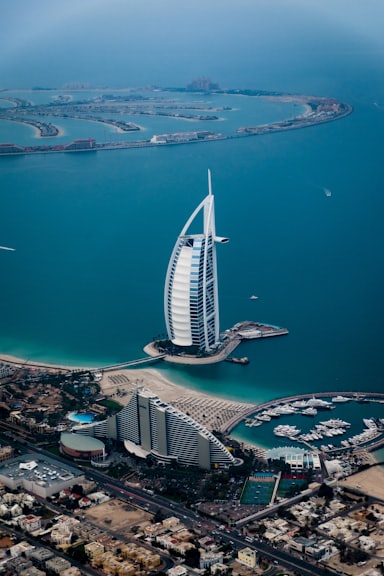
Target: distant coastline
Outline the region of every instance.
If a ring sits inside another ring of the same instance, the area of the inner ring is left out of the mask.
[[[238,127],[233,133],[223,134],[209,130],[176,132],[153,136],[149,139],[114,142],[99,142],[91,138],[85,138],[66,143],[30,146],[22,146],[15,143],[0,143],[0,156],[47,153],[96,151],[137,148],[198,143],[260,135],[308,127],[340,119],[352,113],[352,106],[332,98],[255,90],[230,89],[226,90],[217,89],[207,92],[213,95],[243,96],[253,98],[261,98],[275,102],[297,104],[304,108],[304,112],[284,120],[259,125],[249,125]],[[34,105],[28,100],[7,96],[7,91],[2,91],[3,99],[10,101],[15,105],[11,108],[0,109],[0,120],[7,120],[26,124],[34,127],[41,138],[62,136],[63,132],[60,128],[48,121],[31,119],[29,115],[69,118],[102,123],[112,126],[120,133],[144,130],[140,125],[121,120],[121,114],[165,117],[198,122],[216,122],[221,119],[215,112],[231,108],[213,106],[156,98],[133,97],[131,93],[125,96],[115,96],[111,94],[84,101],[57,101],[47,104]],[[157,94],[171,93],[206,94],[204,91],[179,88],[152,89]],[[119,115],[115,118],[106,118],[100,114]]]

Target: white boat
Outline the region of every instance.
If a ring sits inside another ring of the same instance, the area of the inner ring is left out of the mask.
[[[262,425],[264,423],[261,420],[253,419],[250,423],[246,424],[250,427],[257,427]]]
[[[253,295],[250,296],[250,300],[257,300],[259,297],[253,294]]]
[[[307,402],[307,406],[312,406],[318,408],[330,408],[332,407],[332,403],[328,401],[312,396]]]
[[[352,424],[339,418],[333,418],[335,419],[330,419],[326,421],[321,421],[320,424],[328,427],[335,428],[339,428],[337,427],[343,428],[350,427],[351,425]]]
[[[289,404],[284,404],[279,406],[278,406],[273,410],[276,412],[281,415],[287,414],[285,415],[297,413],[298,410],[291,405]]]
[[[267,415],[271,417],[279,417],[280,415],[280,413],[276,410],[272,408],[268,409],[264,412]]]
[[[340,395],[334,397],[332,397],[331,400],[334,403],[342,403],[350,401],[350,398]]]
[[[271,420],[271,416],[268,415],[264,413],[261,414],[256,416],[256,419],[261,421],[264,422],[269,422]]]
[[[377,425],[374,419],[372,418],[363,418],[363,422],[365,426],[369,429],[377,429]]]
[[[303,408],[307,407],[307,401],[305,400],[298,400],[291,403],[291,405],[295,408]]]
[[[294,425],[280,425],[275,427],[273,431],[275,435],[279,436],[292,438],[293,437],[297,436],[301,431]]]
[[[302,416],[303,415],[310,416],[316,416],[317,414],[317,410],[315,407],[311,406],[309,406],[301,411]]]

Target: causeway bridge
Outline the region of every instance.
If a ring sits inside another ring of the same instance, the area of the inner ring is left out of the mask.
[[[139,366],[144,364],[152,363],[165,358],[166,354],[162,353],[155,356],[148,356],[134,360],[119,363],[106,366],[91,370],[92,372],[103,371],[115,370],[121,368],[127,368]]]
[[[57,365],[27,360],[20,360],[4,359],[3,362],[10,365],[14,366],[19,369],[35,368],[44,369],[54,372],[66,373],[83,372],[97,372],[113,370],[121,368],[125,368],[134,367],[151,363],[161,360],[167,355],[163,353],[160,353],[155,355],[127,361],[100,367],[73,367],[62,365]]]

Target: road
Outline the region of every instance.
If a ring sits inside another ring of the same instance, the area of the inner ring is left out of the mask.
[[[211,533],[215,538],[220,539],[236,550],[247,546],[256,550],[258,554],[275,564],[298,573],[303,576],[324,576],[324,568],[310,563],[289,553],[256,539],[251,543],[247,542],[240,529],[220,528],[221,522],[201,516],[196,512],[177,503],[155,494],[151,494],[144,490],[134,487],[127,487],[123,482],[111,478],[96,469],[90,469],[82,466],[78,466],[87,478],[97,483],[101,489],[131,504],[154,514],[159,510],[165,514],[175,516],[190,529],[198,527],[203,532]],[[68,461],[32,444],[25,443],[24,438],[20,447],[24,450],[28,447],[28,453],[45,456],[58,461],[63,464],[68,464]],[[171,561],[166,555],[162,554],[162,558],[168,565]],[[121,534],[110,532],[116,537],[121,538]],[[329,568],[328,574],[337,574]],[[72,462],[70,466],[77,466]]]

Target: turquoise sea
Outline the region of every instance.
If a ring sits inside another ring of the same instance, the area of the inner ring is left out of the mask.
[[[332,96],[352,104],[355,112],[343,120],[302,130],[205,144],[78,154],[56,154],[0,158],[0,244],[15,247],[17,252],[0,251],[0,352],[29,359],[80,365],[100,365],[142,357],[144,344],[163,332],[163,283],[172,246],[186,219],[207,192],[207,168],[212,170],[218,234],[230,237],[230,244],[218,247],[218,259],[221,324],[223,330],[241,320],[250,319],[288,327],[289,336],[242,344],[237,353],[251,358],[247,367],[225,363],[208,367],[178,368],[159,364],[158,369],[176,382],[228,398],[255,402],[302,392],[333,391],[383,391],[383,304],[384,282],[383,223],[384,206],[383,179],[384,80],[382,58],[359,55],[350,47],[323,55],[302,67],[288,76],[278,66],[264,74],[265,86],[256,78],[239,74],[237,86]],[[237,111],[213,128],[218,131],[232,130],[234,125],[268,122],[298,112],[290,105],[283,106],[233,96]],[[121,138],[113,130],[97,124],[66,119],[62,141],[80,137]],[[0,142],[37,143],[33,129],[10,122],[0,122]],[[194,129],[190,123],[153,118],[150,122],[139,119],[149,133]],[[258,294],[259,300],[249,300],[250,294]]]

